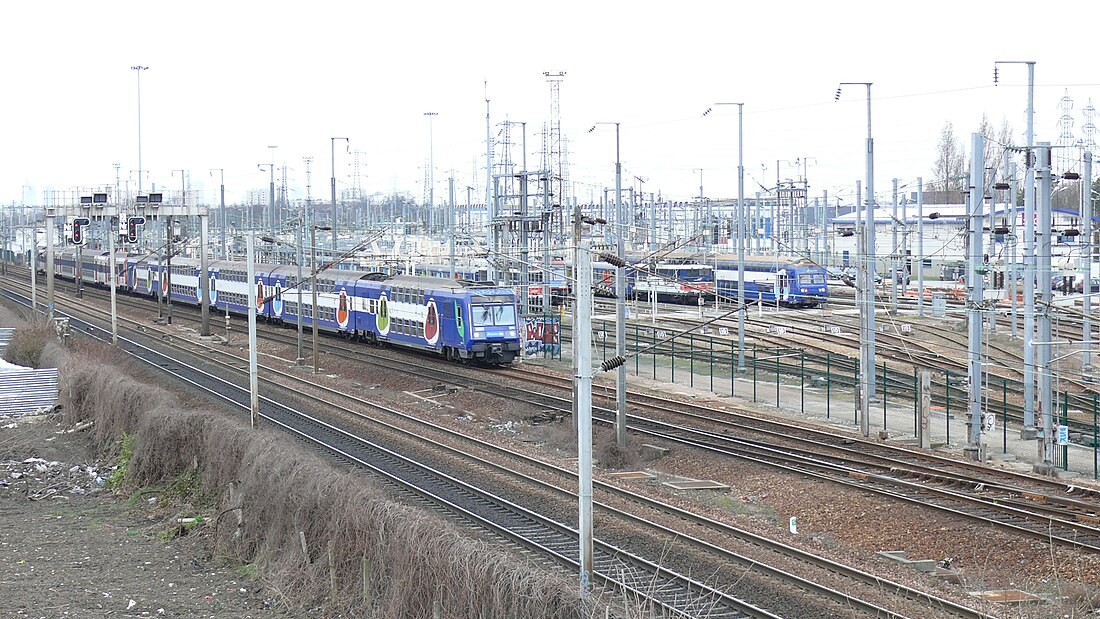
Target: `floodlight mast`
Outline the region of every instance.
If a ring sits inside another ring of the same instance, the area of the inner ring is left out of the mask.
[[[862,323],[864,327],[860,340],[860,370],[862,378],[861,403],[861,431],[864,436],[869,436],[869,403],[875,401],[875,385],[874,378],[875,354],[874,279],[876,248],[875,234],[873,156],[872,118],[871,111],[871,82],[841,82],[837,88],[835,100],[839,101],[843,86],[848,85],[862,85],[866,87],[867,110],[867,132],[865,157],[866,179],[865,233],[863,236],[864,260],[860,262],[861,289],[863,298],[858,303]]]

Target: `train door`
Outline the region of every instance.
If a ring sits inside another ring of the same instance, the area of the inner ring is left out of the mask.
[[[789,302],[790,298],[790,276],[786,270],[781,270],[777,272],[777,282],[776,297],[778,301]]]

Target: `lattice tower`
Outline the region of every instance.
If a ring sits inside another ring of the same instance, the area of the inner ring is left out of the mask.
[[[1096,115],[1096,110],[1093,106],[1090,98],[1086,106],[1082,109],[1082,113],[1085,119],[1082,129],[1083,136],[1082,146],[1090,152],[1096,152],[1096,140],[1095,142],[1096,127],[1094,123],[1094,119]]]
[[[308,210],[313,200],[313,193],[312,189],[313,181],[313,171],[311,167],[313,163],[313,157],[301,157],[301,161],[306,162],[306,209]]]
[[[1073,157],[1068,147],[1075,145],[1073,130],[1074,121],[1071,114],[1073,107],[1073,100],[1068,94],[1068,88],[1058,104],[1061,112],[1058,120],[1059,134],[1056,145],[1060,146],[1057,159],[1059,163],[1058,169],[1059,173],[1064,173],[1072,165]]]
[[[361,152],[359,149],[355,149],[353,153],[353,163],[354,169],[352,191],[352,195],[349,197],[353,200],[361,199],[362,193]]]
[[[560,86],[566,72],[552,72],[548,71],[543,73],[550,86],[550,115],[548,127],[548,168],[550,172],[551,186],[551,200],[552,208],[560,209],[563,205],[567,204],[564,160],[563,153],[563,143],[561,129],[560,98]]]

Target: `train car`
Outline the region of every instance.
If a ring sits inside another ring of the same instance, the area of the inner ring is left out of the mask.
[[[674,303],[697,304],[701,298],[714,297],[714,269],[711,265],[696,263],[661,262],[647,264],[639,263],[632,269],[628,281],[628,296],[641,300],[650,300],[655,296],[658,301]]]
[[[745,256],[745,297],[749,300],[758,300],[763,303],[778,303],[792,307],[815,307],[826,301],[828,296],[826,269],[808,260],[768,256]],[[738,258],[733,255],[720,255],[715,260],[718,290],[719,294],[727,298],[737,297],[738,275]]]
[[[496,365],[510,364],[522,350],[515,291],[491,282],[450,281],[446,279],[411,275],[389,276],[376,272],[327,269],[318,274],[314,283],[305,272],[299,281],[297,266],[257,264],[254,269],[254,281],[249,282],[245,263],[213,260],[209,265],[209,300],[213,308],[244,316],[253,302],[259,316],[275,322],[297,323],[300,311],[303,325],[311,327],[315,318],[318,330],[360,340],[427,351],[458,361],[473,361]],[[137,295],[155,297],[160,293],[170,294],[173,303],[199,305],[199,260],[186,258],[172,259],[170,289],[166,266],[153,256],[119,256],[115,259],[122,275],[119,286]],[[107,255],[94,255],[83,261],[86,266],[85,280],[94,285],[108,286]],[[60,250],[55,257],[55,274],[74,280],[76,250]],[[318,299],[314,308],[313,293]]]
[[[367,274],[355,283],[350,311],[354,316],[354,334],[370,341],[387,342],[406,347],[427,350],[454,360],[474,360],[496,365],[511,363],[518,355],[521,347],[515,294],[512,289],[489,283],[451,282],[439,278],[405,275],[382,279]]]

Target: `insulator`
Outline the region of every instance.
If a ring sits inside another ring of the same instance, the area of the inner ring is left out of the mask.
[[[613,254],[605,252],[598,253],[598,255],[601,260],[610,264],[618,268],[624,268],[626,264],[625,260]]]
[[[619,367],[625,364],[626,360],[625,356],[616,356],[611,358],[610,358],[601,363],[601,371],[606,372]]]

